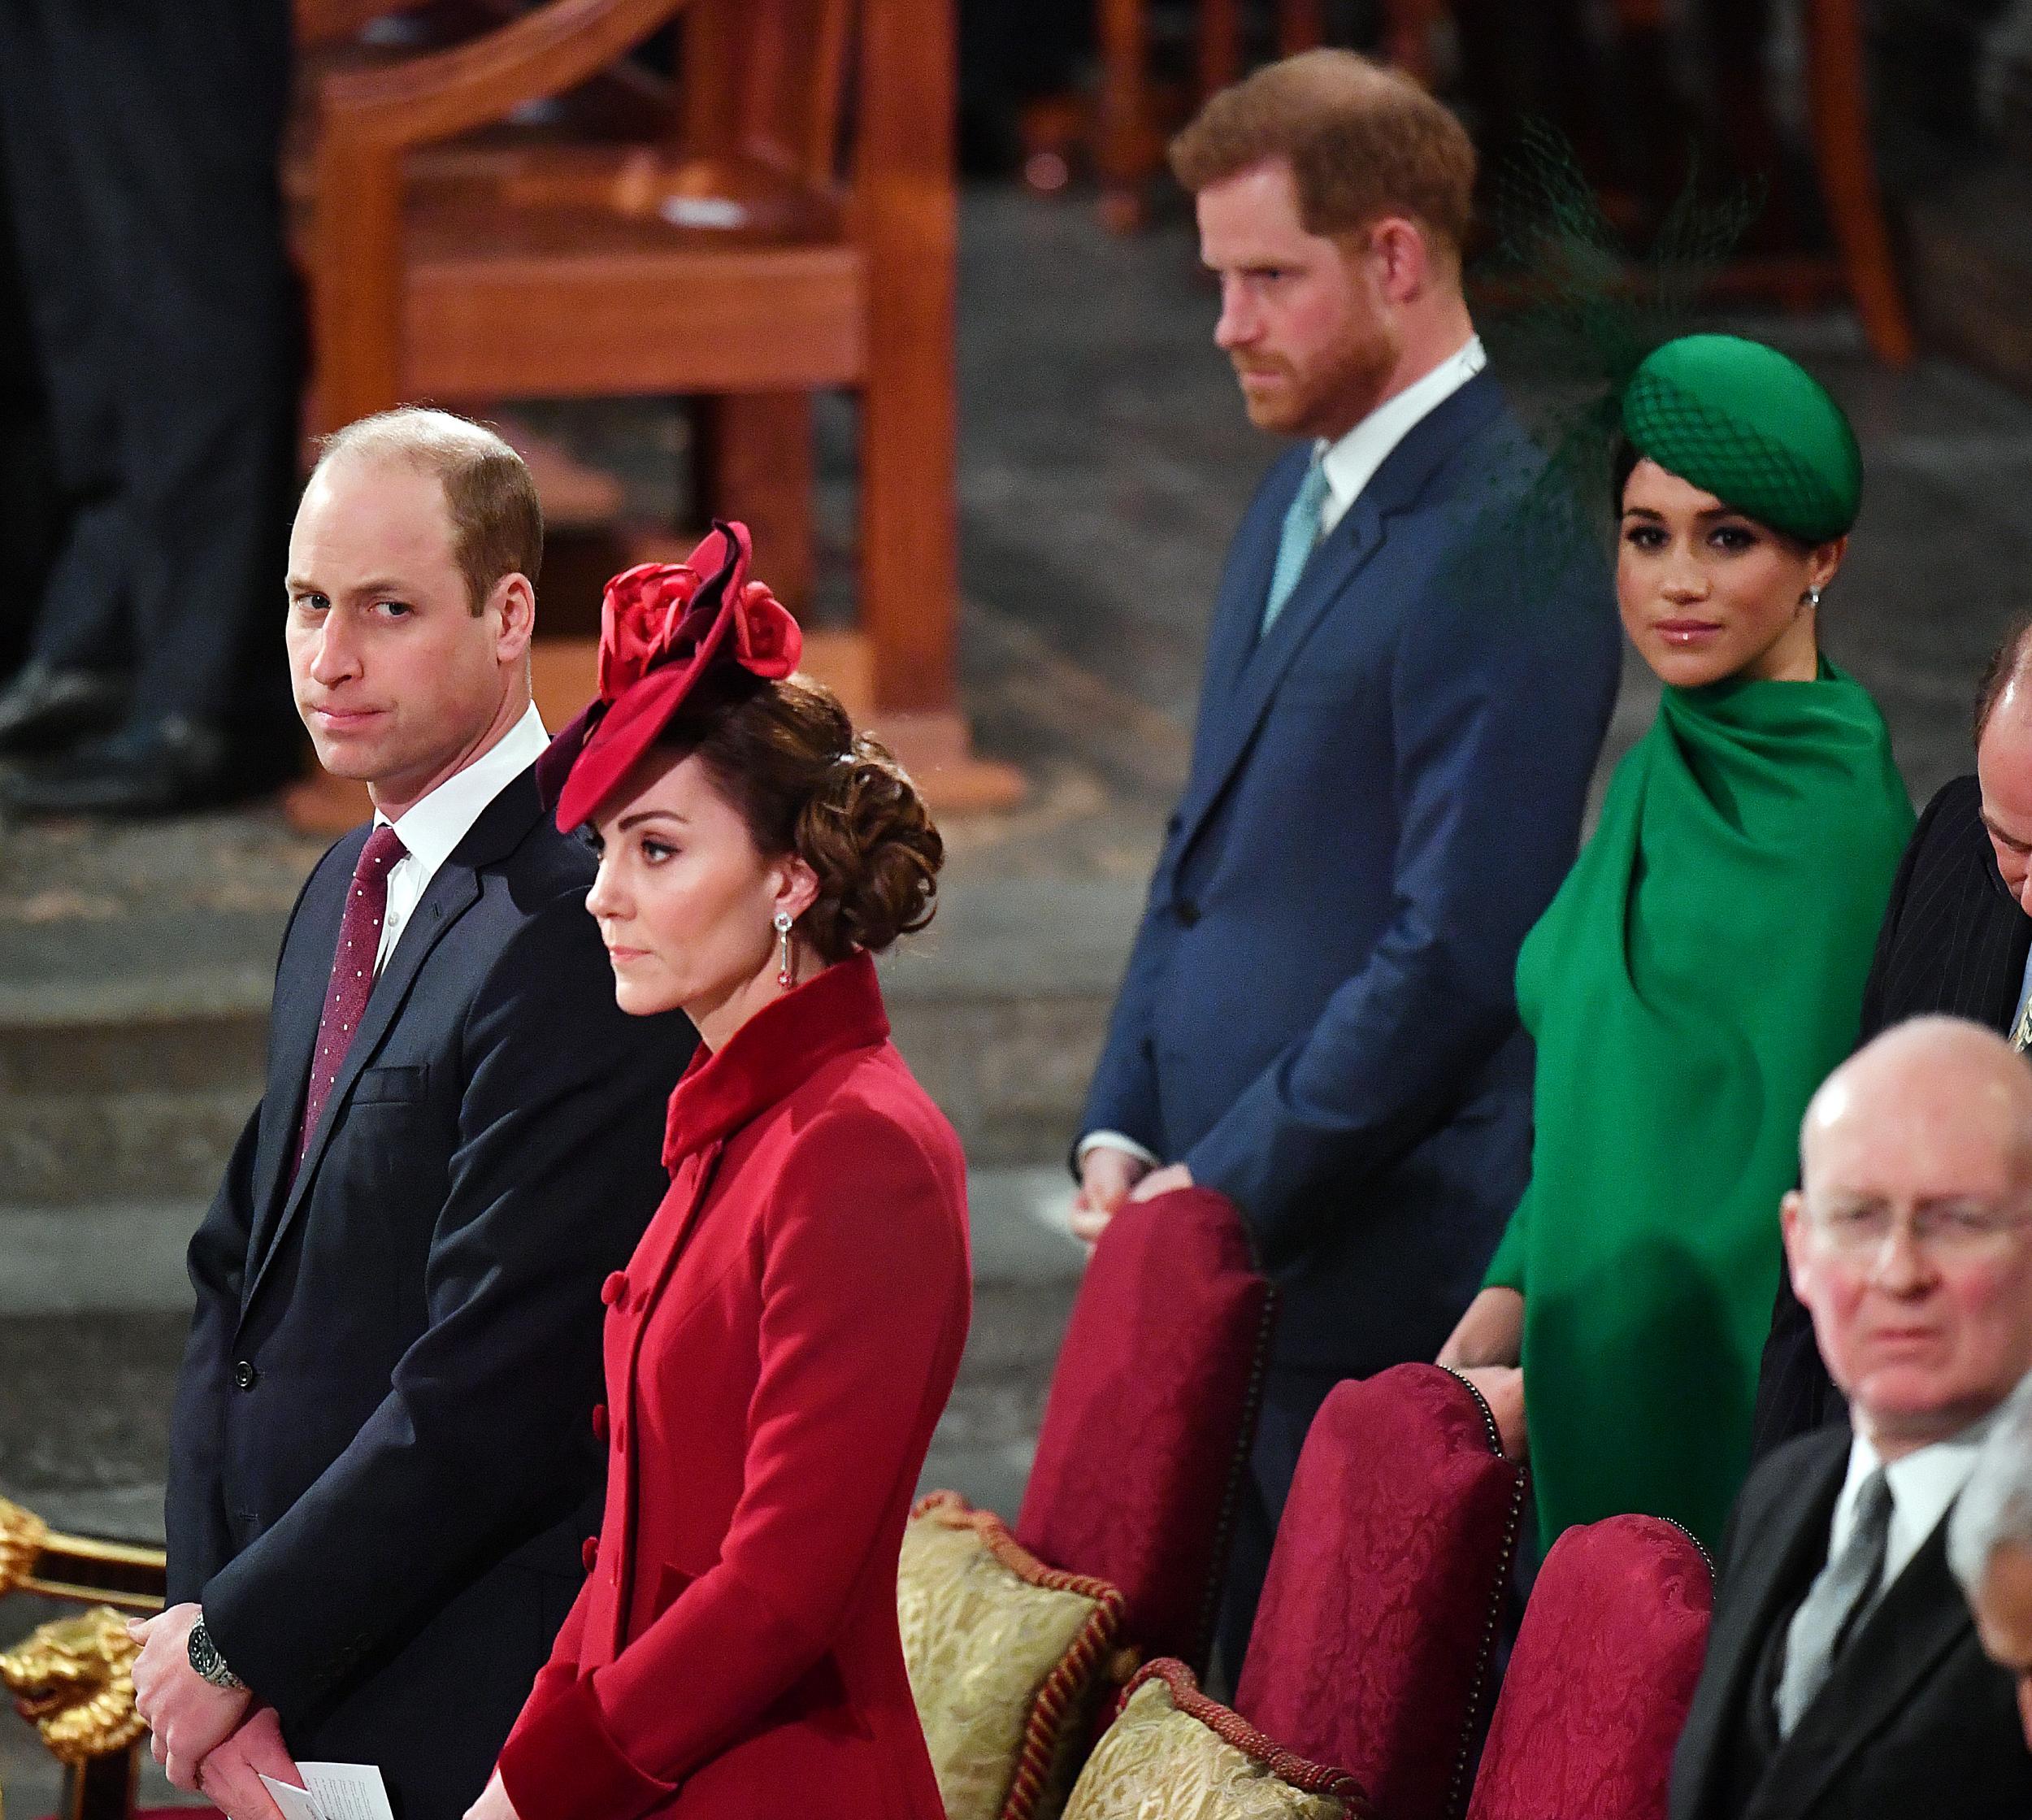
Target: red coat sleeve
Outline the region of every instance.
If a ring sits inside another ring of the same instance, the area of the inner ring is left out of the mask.
[[[523,1820],[623,1820],[664,1799],[689,1773],[733,1743],[829,1648],[901,1497],[907,1500],[949,1386],[967,1318],[969,1292],[962,1223],[942,1171],[903,1126],[862,1110],[840,1108],[814,1121],[788,1159],[765,1214],[758,1379],[749,1410],[743,1488],[717,1563],[690,1584],[617,1659],[526,1714],[501,1760],[505,1783]]]
[[[536,1678],[529,1696],[510,1734],[510,1744],[532,1722],[533,1714],[571,1688],[579,1677],[580,1650],[592,1583],[589,1576],[580,1590],[554,1641],[549,1657]]]

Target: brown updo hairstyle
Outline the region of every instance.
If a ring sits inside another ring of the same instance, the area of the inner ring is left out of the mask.
[[[696,754],[717,791],[740,814],[758,850],[768,858],[794,854],[818,876],[818,893],[797,926],[814,951],[828,964],[859,950],[878,953],[931,923],[944,851],[943,841],[913,782],[880,741],[855,728],[832,691],[802,675],[768,681],[730,666],[701,680],[658,738],[656,750],[675,761]]]

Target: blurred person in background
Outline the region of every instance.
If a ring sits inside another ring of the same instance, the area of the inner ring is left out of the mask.
[[[1947,1540],[1949,1564],[1966,1594],[1985,1653],[2015,1677],[2019,1713],[2029,1748],[2032,1748],[2032,1379],[2025,1379],[2001,1412],[1950,1518]]]
[[[1214,98],[1173,146],[1174,170],[1196,198],[1203,259],[1222,285],[1216,342],[1233,363],[1252,423],[1296,443],[1270,471],[1235,536],[1215,605],[1190,774],[1166,836],[1075,1148],[1075,1231],[1096,1240],[1122,1202],[1196,1184],[1232,1201],[1279,1288],[1279,1312],[1220,1629],[1223,1669],[1235,1675],[1305,1431],[1334,1383],[1435,1354],[1474,1292],[1529,1166],[1531,1063],[1512,986],[1518,947],[1574,860],[1587,788],[1616,691],[1618,640],[1600,552],[1578,538],[1558,563],[1528,561],[1490,528],[1513,523],[1509,489],[1531,486],[1541,465],[1491,375],[1460,288],[1476,159],[1465,130],[1418,85],[1351,52],[1326,50],[1270,65]]]
[[[6,184],[0,180],[0,680],[10,675],[26,658],[30,624],[47,574],[57,515],[56,501],[51,483],[48,412],[30,333]]]
[[[289,85],[291,11],[285,0],[10,0],[0,8],[0,149],[41,390],[47,400],[59,489],[57,548],[33,619],[27,660],[0,691],[0,799],[18,812],[137,814],[198,806],[273,780],[287,723],[283,669],[269,658],[275,578],[281,571],[295,487],[302,327],[285,246],[278,163]]]

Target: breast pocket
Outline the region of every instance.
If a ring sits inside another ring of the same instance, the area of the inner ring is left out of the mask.
[[[429,1071],[427,1064],[382,1066],[364,1070],[355,1082],[350,1100],[354,1105],[420,1101],[428,1097]]]

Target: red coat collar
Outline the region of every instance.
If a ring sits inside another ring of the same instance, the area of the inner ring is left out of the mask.
[[[670,1098],[663,1154],[665,1166],[674,1171],[681,1158],[723,1138],[768,1107],[784,1100],[828,1060],[855,1049],[875,1047],[888,1037],[890,1028],[871,957],[858,953],[796,987],[753,1015],[716,1053],[700,1046]]]

